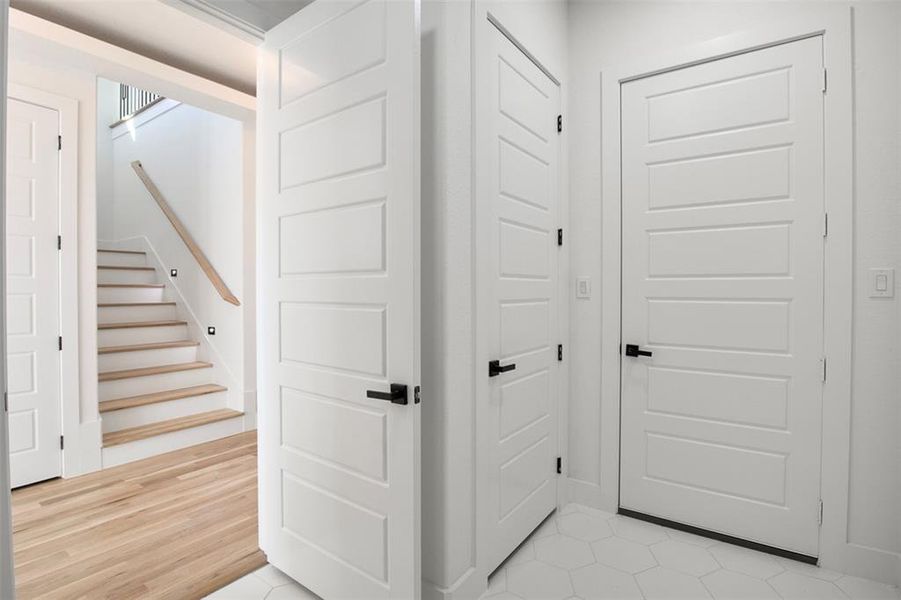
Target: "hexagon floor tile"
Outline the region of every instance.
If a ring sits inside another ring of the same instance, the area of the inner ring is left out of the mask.
[[[634,574],[655,566],[657,563],[647,546],[636,542],[618,537],[611,537],[593,543],[592,548],[598,563],[626,572]]]
[[[586,600],[629,600],[634,599],[641,600],[643,597],[633,576],[609,567],[599,564],[593,564],[571,571],[572,582],[577,596]]]
[[[537,560],[569,570],[584,566],[595,562],[595,557],[588,543],[562,534],[556,534],[534,541],[535,551]]]
[[[591,542],[599,540],[613,535],[613,531],[606,521],[581,512],[575,512],[557,517],[557,528],[560,533],[584,541]]]
[[[533,561],[507,568],[507,591],[525,598],[537,600],[562,600],[569,597],[573,594],[569,572],[564,569],[538,561]]]
[[[699,578],[660,567],[655,567],[636,575],[636,579],[647,600],[697,600],[710,598],[710,595]]]
[[[718,600],[779,600],[780,596],[776,592],[767,582],[747,575],[725,570],[719,570],[701,578],[701,580],[713,597]]]
[[[669,540],[652,545],[650,549],[657,561],[662,567],[699,577],[719,569],[720,565],[708,551],[702,547],[673,540]]]

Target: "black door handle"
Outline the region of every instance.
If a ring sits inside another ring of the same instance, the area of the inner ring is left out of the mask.
[[[489,362],[489,377],[493,377],[506,372],[510,371],[515,370],[517,364],[513,363],[507,365],[501,366],[499,360],[493,360]]]
[[[407,391],[407,386],[403,384],[396,384],[392,383],[390,386],[390,393],[382,392],[375,390],[367,390],[367,398],[389,401],[395,404],[405,405],[408,404]]]
[[[625,350],[625,355],[629,357],[637,357],[641,356],[652,357],[652,352],[650,351],[640,350],[639,346],[634,344],[627,344]]]

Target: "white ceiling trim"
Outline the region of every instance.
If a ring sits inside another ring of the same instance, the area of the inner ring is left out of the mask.
[[[254,24],[244,20],[211,4],[205,0],[159,0],[164,3],[198,18],[211,25],[218,27],[251,43],[257,44],[263,41],[265,34],[265,30]]]

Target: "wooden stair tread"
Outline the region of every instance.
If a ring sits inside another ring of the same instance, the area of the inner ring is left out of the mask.
[[[124,409],[191,397],[227,391],[226,387],[216,384],[204,384],[194,386],[128,397],[118,398],[100,402],[99,409],[101,413]]]
[[[126,270],[149,271],[153,271],[156,269],[154,267],[144,266],[131,266],[109,265],[97,265],[97,269],[120,270]]]
[[[164,306],[169,305],[173,306],[177,303],[173,301],[158,301],[154,302],[124,302],[102,303],[98,303],[98,307],[104,308],[113,307],[127,307],[150,306]]]
[[[216,410],[140,426],[103,434],[103,446],[108,447],[123,444],[156,436],[226,420],[242,416],[243,412],[230,409],[219,409]]]
[[[111,249],[98,249],[97,252],[117,253],[126,254],[135,254],[146,255],[146,252],[142,251],[125,250]]]
[[[102,347],[98,348],[98,354],[105,354],[138,351],[186,347],[199,346],[200,342],[191,340],[183,340],[181,341],[159,342],[138,344]]]
[[[116,284],[102,283],[97,286],[99,288],[164,288],[166,284],[156,283],[149,283],[139,284],[135,283],[127,284]]]
[[[171,373],[212,367],[212,363],[200,361],[193,361],[195,362],[179,363],[173,364],[114,371],[100,372],[98,378],[100,382],[155,375]]]
[[[163,320],[161,321],[144,321],[132,322],[110,323],[98,323],[97,327],[101,330],[114,329],[141,328],[144,327],[158,327],[182,325],[186,325],[188,322],[181,320]]]

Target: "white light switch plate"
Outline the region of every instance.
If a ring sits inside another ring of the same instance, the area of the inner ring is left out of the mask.
[[[875,268],[868,271],[868,283],[869,297],[874,298],[889,298],[894,297],[894,269],[881,269]]]
[[[587,277],[578,277],[576,280],[576,297],[580,299],[587,299],[591,297],[591,279]]]

